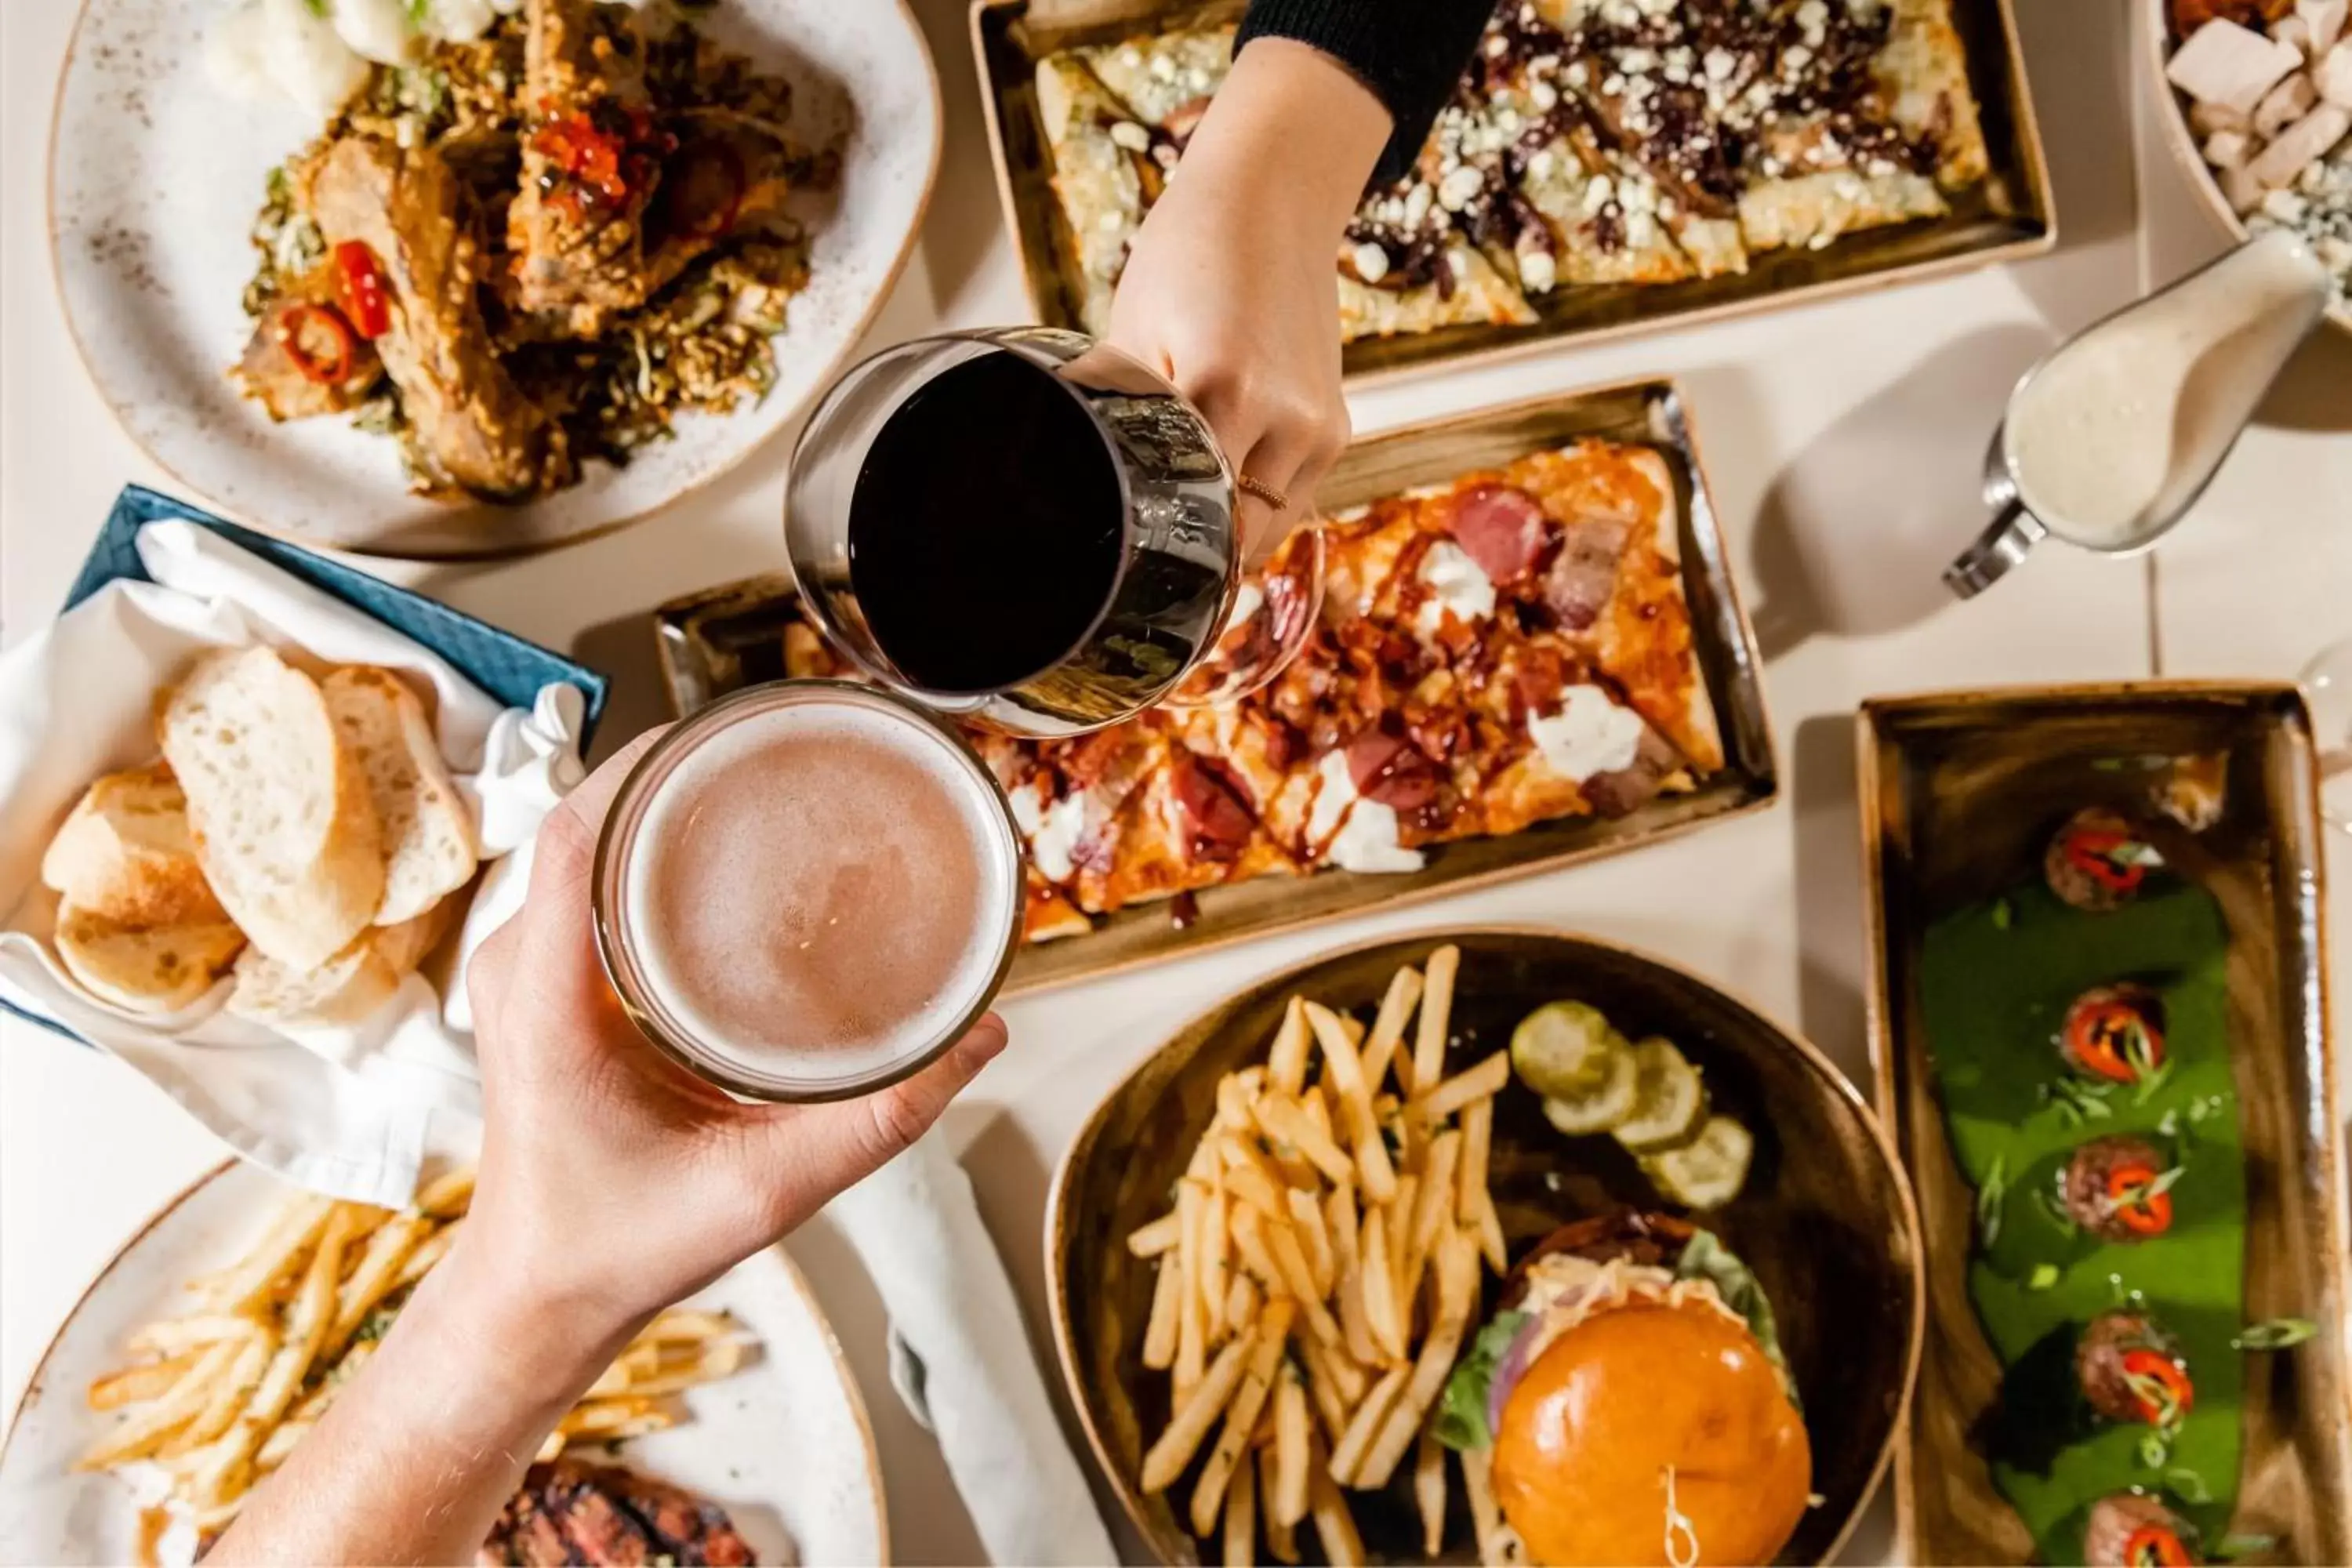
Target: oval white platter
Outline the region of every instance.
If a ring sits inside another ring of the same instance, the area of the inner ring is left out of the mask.
[[[760,1352],[741,1373],[684,1394],[692,1417],[675,1428],[629,1440],[615,1461],[688,1489],[725,1507],[762,1563],[875,1564],[888,1557],[883,1489],[865,1405],[828,1325],[797,1269],[779,1248],[750,1258],[690,1302],[731,1313],[761,1342]],[[74,1472],[72,1460],[120,1417],[89,1409],[82,1394],[92,1380],[120,1364],[127,1338],[143,1323],[186,1310],[185,1283],[234,1258],[258,1237],[289,1189],[252,1166],[229,1163],[198,1182],[146,1224],[90,1286],[42,1358],[0,1449],[0,1564],[124,1563],[139,1560],[141,1498],[131,1481],[110,1474]],[[164,1560],[185,1562],[193,1533],[183,1526],[163,1542]],[[590,1242],[626,1249],[625,1237]]]
[[[644,448],[625,468],[593,463],[577,486],[520,507],[452,506],[408,494],[394,442],[332,417],[277,426],[225,379],[251,327],[238,302],[256,259],[247,237],[270,170],[316,135],[319,120],[289,103],[256,105],[226,99],[203,66],[204,29],[227,0],[85,0],[58,88],[50,150],[49,220],[59,298],[83,363],[124,430],[182,489],[228,517],[302,544],[414,559],[509,554],[558,545],[643,518],[725,472],[795,416],[832,380],[895,282],[919,227],[939,160],[941,106],[927,42],[901,0],[719,0],[698,22],[710,35],[794,84],[792,129],[805,142],[841,150],[838,187],[794,206],[810,231],[810,284],[791,301],[786,330],[773,341],[779,378],[762,402],[730,415],[681,416],[674,438]]]

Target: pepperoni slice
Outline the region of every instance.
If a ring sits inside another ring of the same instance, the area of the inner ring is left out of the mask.
[[[1238,857],[1255,833],[1255,820],[1246,803],[1247,787],[1221,764],[1188,752],[1178,755],[1171,772],[1171,791],[1189,837],[1191,851],[1195,858],[1226,862]]]
[[[1375,729],[1360,734],[1348,745],[1347,755],[1350,776],[1360,796],[1384,804],[1401,812],[1411,812],[1427,805],[1437,794],[1440,781],[1433,763],[1404,736]]]
[[[1496,584],[1507,584],[1533,571],[1551,534],[1552,525],[1535,497],[1523,489],[1494,483],[1481,483],[1468,488],[1453,500],[1452,530],[1459,544]]]

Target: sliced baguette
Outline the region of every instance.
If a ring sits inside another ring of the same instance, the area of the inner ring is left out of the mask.
[[[57,950],[68,973],[101,1002],[128,1012],[150,1016],[179,1012],[202,999],[247,945],[243,933],[226,921],[140,929],[68,904],[60,909],[55,937]]]
[[[130,927],[145,928],[221,923],[229,919],[203,876],[188,828],[185,797],[167,765],[160,762],[141,768],[102,776],[89,788],[51,842],[41,864],[41,879],[69,904]]]
[[[327,1026],[357,1024],[392,999],[405,975],[414,971],[448,929],[455,901],[449,900],[399,925],[371,928],[320,965],[299,971],[250,948],[236,963],[236,985],[226,1005],[231,1013],[261,1023],[289,1026]]]
[[[320,684],[341,744],[363,772],[381,826],[386,868],[383,900],[373,918],[379,926],[395,926],[424,912],[471,878],[480,858],[471,812],[450,777],[421,702],[397,674],[376,668],[353,667],[335,669]]]
[[[165,700],[159,723],[163,750],[185,795],[192,837],[206,880],[233,920],[262,952],[298,971],[317,967],[346,947],[371,922],[382,900],[384,878],[381,830],[362,769],[344,752],[317,683],[264,647],[206,655]]]

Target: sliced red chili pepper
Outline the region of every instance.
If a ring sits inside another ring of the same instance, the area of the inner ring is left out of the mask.
[[[2146,877],[2147,867],[2136,859],[2124,858],[2118,853],[2137,842],[2128,833],[2087,827],[2070,836],[2065,853],[2070,863],[2112,891],[2126,894],[2136,891]]]
[[[2141,1010],[2124,1000],[2111,996],[2078,1003],[2064,1021],[2064,1040],[2069,1058],[2089,1073],[2123,1084],[2135,1084],[2162,1066],[2165,1047],[2161,1034]]]
[[[2168,1193],[2149,1191],[2160,1173],[2143,1166],[2121,1166],[2108,1173],[2107,1194],[2116,1215],[2126,1226],[2140,1236],[2157,1236],[2169,1229],[2173,1208]]]
[[[361,336],[373,340],[384,334],[391,327],[391,302],[386,279],[372,248],[363,241],[349,240],[336,246],[333,252],[338,298],[348,322]]]
[[[2177,1533],[2162,1526],[2147,1525],[2136,1530],[2126,1540],[2121,1560],[2131,1568],[2190,1568],[2195,1560]]]
[[[623,169],[623,156],[626,149],[624,139],[599,129],[585,112],[575,112],[549,121],[531,134],[530,145],[565,175],[603,202],[616,205],[626,200],[628,190]]]
[[[2189,1415],[2193,1406],[2194,1388],[2188,1373],[2171,1355],[2158,1350],[2140,1349],[2126,1352],[2122,1360],[2124,1373],[2130,1383],[2143,1420],[2153,1426],[2171,1426]]]
[[[304,303],[289,307],[279,315],[276,329],[277,340],[299,372],[311,383],[336,385],[350,376],[358,342],[342,316],[331,307]]]

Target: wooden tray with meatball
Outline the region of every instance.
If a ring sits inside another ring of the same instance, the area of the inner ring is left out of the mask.
[[[1880,1108],[1916,1185],[1927,1258],[1929,1324],[1919,1384],[1897,1468],[1898,1556],[1919,1563],[2352,1562],[2352,1439],[2347,1434],[2345,1155],[2326,1035],[2315,766],[2308,719],[2294,688],[2254,684],[2151,683],[1984,692],[1866,703],[1859,735],[1875,978],[1873,1037]]]

